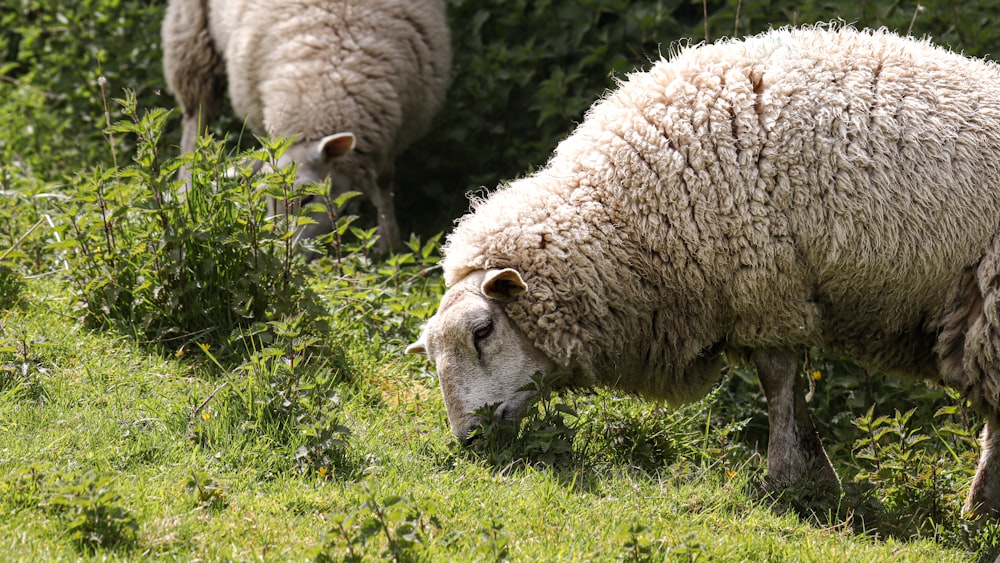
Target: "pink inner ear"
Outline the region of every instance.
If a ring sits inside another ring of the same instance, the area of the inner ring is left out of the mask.
[[[338,133],[324,138],[320,141],[319,152],[325,160],[332,161],[342,157],[354,149],[356,142],[355,134],[349,133]]]
[[[422,339],[421,339],[409,345],[405,349],[405,353],[410,354],[415,354],[426,355],[426,347]]]
[[[493,299],[504,301],[510,300],[525,292],[527,288],[523,280],[518,272],[512,269],[507,268],[498,272],[493,272],[489,273],[483,282],[481,289],[484,295]]]

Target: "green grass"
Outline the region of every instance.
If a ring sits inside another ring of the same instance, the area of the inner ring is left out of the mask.
[[[567,460],[549,466],[524,463],[498,467],[452,446],[440,393],[420,361],[401,355],[401,342],[387,339],[372,348],[370,339],[346,337],[343,364],[353,375],[342,388],[342,419],[352,429],[345,461],[337,472],[299,471],[281,459],[289,453],[270,436],[234,428],[220,392],[196,416],[195,411],[221,383],[216,366],[194,352],[165,356],[112,333],[85,330],[77,323],[66,288],[51,277],[27,282],[22,305],[8,310],[2,318],[5,339],[30,341],[29,350],[3,356],[29,376],[31,388],[0,393],[0,550],[4,559],[29,561],[86,558],[195,560],[300,560],[324,553],[339,561],[352,553],[361,558],[436,561],[468,560],[557,561],[606,560],[751,561],[970,561],[976,554],[929,538],[917,540],[879,539],[860,534],[843,520],[823,525],[801,518],[753,492],[762,470],[762,460],[728,455],[720,459],[681,457],[652,471],[602,454],[594,438]],[[127,511],[135,523],[134,533],[125,528],[105,534],[121,541],[111,547],[90,547],[73,538],[73,520],[51,506],[52,497],[61,493],[80,505],[86,496],[78,484],[105,478],[112,498],[102,505]],[[590,408],[653,415],[657,406],[603,394],[578,399]],[[388,539],[401,528],[412,539],[393,552]],[[382,528],[371,524],[376,508],[384,511]]]

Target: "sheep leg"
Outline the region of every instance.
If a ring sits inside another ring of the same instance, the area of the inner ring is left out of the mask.
[[[981,442],[982,451],[977,469],[967,501],[962,512],[978,515],[986,515],[994,517],[1000,517],[1000,433],[988,422],[982,431]]]
[[[401,239],[394,206],[394,174],[393,165],[390,163],[383,168],[383,173],[376,179],[374,192],[370,196],[378,215],[378,226],[379,238],[377,246],[379,251],[385,252],[401,250]]]
[[[197,138],[204,132],[203,122],[211,117],[204,112],[198,113],[185,111],[182,120],[181,154],[186,154],[194,152]]]
[[[962,392],[975,410],[985,418],[986,423],[981,436],[981,453],[977,469],[963,513],[1000,518],[1000,405],[997,400],[1000,395],[1000,284],[1000,238],[995,238],[987,248],[982,260],[975,269],[969,270],[951,298],[951,312],[942,319],[936,350],[942,383]]]
[[[168,3],[162,30],[164,58],[164,71],[169,87],[183,108],[181,149],[183,154],[193,152],[198,136],[202,133],[214,110],[223,99],[225,88],[225,67],[222,56],[216,49],[208,29],[208,12],[205,0],[174,0]],[[188,179],[190,171],[185,168],[180,171],[183,178]]]
[[[801,379],[798,373],[798,355],[787,351],[755,351],[751,358],[756,367],[761,385],[768,402],[769,434],[767,474],[769,480],[776,485],[782,486],[794,483],[805,477],[812,481],[833,482],[839,487],[839,480],[830,462],[815,430],[808,411]]]

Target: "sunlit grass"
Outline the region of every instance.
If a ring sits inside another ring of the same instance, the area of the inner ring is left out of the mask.
[[[398,495],[419,510],[424,527],[415,543],[402,552],[418,560],[516,560],[559,561],[635,559],[736,561],[749,560],[905,560],[968,561],[973,554],[927,540],[869,539],[843,523],[820,526],[778,509],[754,491],[762,469],[761,461],[676,459],[654,471],[584,450],[569,466],[525,465],[498,468],[453,446],[435,380],[424,375],[418,362],[403,356],[380,362],[392,349],[368,350],[363,339],[347,339],[347,361],[358,371],[343,404],[344,421],[352,430],[347,454],[352,468],[345,474],[302,473],[260,451],[268,436],[242,438],[226,428],[210,443],[193,442],[191,426],[227,416],[215,408],[207,418],[192,411],[220,382],[208,361],[163,356],[115,335],[82,330],[66,311],[65,289],[50,280],[29,283],[29,306],[6,316],[5,331],[21,330],[39,341],[34,365],[42,398],[6,397],[0,403],[0,483],[10,485],[13,474],[35,465],[41,472],[83,475],[89,471],[109,478],[120,503],[139,523],[133,540],[97,553],[110,559],[299,560],[321,553],[346,558],[346,541],[361,537],[360,528],[349,528],[346,536],[333,533],[338,518],[355,513],[359,526],[373,504],[385,508]],[[0,551],[18,560],[75,559],[82,554],[58,516],[38,506],[13,505],[8,495],[0,498]],[[604,407],[648,417],[658,407],[633,399],[596,398]],[[367,558],[390,557],[385,539],[375,534],[352,548]],[[220,503],[204,502],[189,484],[194,474],[217,489]]]

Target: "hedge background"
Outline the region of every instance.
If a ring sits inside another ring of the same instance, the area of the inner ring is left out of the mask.
[[[465,191],[495,187],[500,180],[524,174],[544,162],[556,143],[579,121],[586,108],[623,73],[645,67],[679,41],[712,39],[758,32],[772,26],[840,19],[861,26],[885,26],[903,33],[912,32],[971,55],[984,56],[1000,52],[1000,0],[923,2],[846,0],[808,1],[721,1],[582,0],[449,0],[455,58],[449,100],[430,134],[404,155],[397,168],[398,202],[404,232],[427,234],[449,229],[452,221],[466,209]],[[159,29],[165,0],[0,0],[0,186],[10,190],[9,176],[33,178],[53,190],[82,168],[112,161],[112,151],[102,132],[106,119],[100,77],[108,98],[121,97],[125,88],[135,90],[141,107],[175,107],[162,79]],[[228,115],[213,124],[217,132],[238,136],[241,122]],[[176,154],[180,122],[175,114],[170,136],[165,139],[170,154]],[[121,117],[112,102],[106,118],[113,122]],[[124,158],[131,147],[117,145],[118,158]],[[16,176],[8,173],[11,167],[21,168]]]

